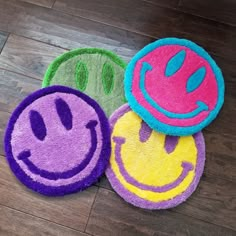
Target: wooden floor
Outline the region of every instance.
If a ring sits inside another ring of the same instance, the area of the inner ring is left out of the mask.
[[[0,235],[18,235],[31,236],[43,235],[84,236],[88,235],[135,236],[146,235],[159,236],[174,235],[221,236],[236,235],[236,66],[236,0],[230,0],[55,0],[0,0],[0,133],[2,141],[6,123],[15,106],[30,93],[40,88],[42,78],[49,63],[58,55],[70,49],[81,47],[101,47],[115,51],[128,62],[132,56],[146,44],[158,38],[172,36],[188,38],[203,46],[214,58],[223,71],[226,84],[226,94],[224,106],[218,118],[208,127],[203,131],[206,140],[207,158],[204,174],[197,190],[187,202],[171,210],[159,211],[149,211],[136,208],[124,202],[111,188],[104,176],[98,184],[81,193],[59,198],[49,198],[38,195],[27,189],[17,181],[10,171],[4,157],[4,152],[1,141],[0,153]]]

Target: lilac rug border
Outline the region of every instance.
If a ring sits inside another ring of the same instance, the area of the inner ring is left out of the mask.
[[[45,88],[41,89],[34,92],[24,99],[17,107],[12,114],[10,118],[6,129],[4,141],[4,145],[6,157],[7,160],[11,169],[17,178],[25,185],[31,189],[41,194],[48,196],[63,196],[67,194],[81,191],[87,188],[96,182],[97,182],[98,178],[103,174],[108,164],[111,153],[110,128],[108,120],[104,112],[100,106],[93,99],[79,91],[68,87],[62,86],[52,86]],[[56,92],[60,92],[64,93],[73,94],[81,98],[96,110],[101,126],[102,136],[103,142],[101,152],[99,157],[97,166],[93,170],[89,176],[82,180],[71,184],[57,187],[47,186],[41,183],[33,181],[20,167],[15,160],[12,153],[11,140],[11,135],[14,128],[14,125],[22,111],[30,104],[37,99],[41,97]]]
[[[126,189],[124,187],[119,181],[115,175],[110,165],[110,163],[106,171],[106,175],[111,185],[118,194],[126,201],[132,204],[132,205],[146,209],[166,209],[175,207],[181,203],[187,200],[196,189],[197,186],[203,173],[205,161],[205,143],[203,133],[199,132],[193,135],[198,151],[197,163],[196,168],[196,173],[194,179],[188,188],[181,194],[172,199],[166,201],[158,202],[154,202],[146,200],[137,196]],[[128,104],[124,104],[124,105],[117,109],[111,116],[109,120],[110,121],[111,133],[115,124],[117,120],[121,117],[127,112],[131,110]]]

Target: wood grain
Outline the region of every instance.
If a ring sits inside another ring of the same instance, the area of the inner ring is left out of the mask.
[[[156,38],[169,37],[182,37],[187,38],[201,45],[211,53],[214,53],[220,56],[234,58],[231,56],[236,55],[236,48],[235,43],[236,33],[235,28],[227,25],[214,22],[188,14],[177,11],[173,9],[169,9],[140,0],[133,1],[121,0],[96,0],[98,1],[89,0],[85,1],[81,0],[57,0],[54,5],[54,9],[69,13],[77,16],[81,16],[87,19],[90,19],[110,25]]]
[[[177,8],[179,1],[180,0],[142,0],[150,3],[151,3],[155,5],[156,5],[169,8]]]
[[[221,68],[223,76],[224,76],[225,81],[230,82],[236,82],[236,71],[234,67],[234,66],[236,62],[236,58],[233,53],[230,57],[224,58],[221,56],[217,56],[213,54],[214,55],[211,55],[219,67]]]
[[[97,187],[91,187],[87,190],[80,193],[70,195],[62,197],[46,197],[35,193],[28,189],[17,180],[13,175],[8,166],[4,157],[0,155],[0,164],[1,168],[0,175],[0,194],[1,192],[0,204],[47,220],[61,225],[66,226],[79,231],[84,231],[95,196],[97,191]]]
[[[236,5],[233,0],[220,1],[204,0],[138,0],[134,1],[122,0],[86,0],[57,0],[53,9],[53,0],[10,0],[6,1],[0,0],[0,139],[3,140],[5,128],[11,113],[22,99],[32,92],[40,88],[42,78],[49,63],[57,56],[70,49],[81,47],[101,47],[115,52],[128,62],[134,54],[147,44],[159,38],[172,36],[188,38],[202,46],[210,53],[222,70],[226,83],[225,104],[217,119],[203,131],[206,143],[206,163],[203,176],[197,190],[186,202],[171,210],[161,211],[149,211],[136,208],[123,201],[112,189],[107,179],[103,176],[98,184],[83,192],[60,198],[49,198],[34,193],[21,184],[12,174],[5,160],[2,141],[0,146],[0,235],[87,235],[78,231],[84,231],[95,236],[104,235],[120,235],[124,236],[137,235],[190,235],[197,236],[202,235],[213,236],[236,235],[236,205],[235,200],[236,192],[236,122],[235,118],[236,88],[236,46],[235,9]]]
[[[59,55],[65,52],[65,50],[60,48],[56,47],[29,39],[14,35],[10,35],[4,48],[0,56],[0,68],[10,70],[25,75],[42,80],[47,67],[51,62],[53,60]]]
[[[226,94],[224,104],[217,117],[216,118],[206,129],[207,130],[217,133],[226,134],[230,134],[234,136],[236,136],[236,119],[234,118],[236,115],[236,108],[234,105],[236,101],[236,98],[234,97],[230,97],[230,95],[228,94]],[[226,84],[226,90],[228,86],[230,85]]]
[[[47,7],[50,8],[52,7],[55,1],[56,0],[21,0],[21,1],[30,3],[35,4],[41,6]]]
[[[2,49],[4,46],[8,36],[8,33],[4,32],[1,32],[0,30],[0,51],[1,53]]]
[[[71,49],[81,47],[99,47],[114,51],[123,58],[128,61],[134,54],[138,50],[151,41],[150,37],[145,36],[124,30],[119,29],[115,27],[109,26],[92,21],[77,17],[72,16],[64,13],[38,6],[14,0],[6,1],[0,0],[1,7],[0,10],[0,30],[4,30],[15,34],[33,39],[64,48]]]
[[[41,81],[34,79],[15,73],[0,69],[0,124],[0,139],[3,140],[4,135],[6,126],[11,113],[15,108],[26,96],[40,88],[41,88]],[[3,142],[0,142],[0,155],[4,154],[3,146]]]
[[[210,174],[211,175],[224,179],[232,181],[236,183],[236,147],[235,136],[229,135],[225,135],[218,133],[213,133],[209,131],[204,130],[203,132],[205,140],[206,146],[206,161],[205,168],[204,172],[206,176]]]
[[[114,191],[106,176],[105,177],[105,173],[99,180],[96,184],[98,186],[109,190]]]
[[[188,235],[195,236],[203,235],[210,236],[235,235],[234,231],[195,219],[168,210],[164,211],[151,211],[139,209],[130,205],[125,202],[113,192],[100,188],[94,204],[86,231],[91,234],[104,236],[115,235],[129,236],[144,235]]]
[[[236,26],[236,16],[235,11],[236,13],[236,8],[235,1],[233,0],[216,0],[218,1],[212,0],[180,0],[179,5],[179,9],[192,14],[206,18],[214,20],[218,22],[223,22],[231,25]]]
[[[51,222],[47,221],[19,211],[0,205],[0,213],[1,211],[0,218],[0,235],[5,236],[36,236],[40,235],[44,236],[48,235],[53,236],[86,236],[87,234],[79,232]]]
[[[196,191],[192,195],[185,203],[178,206],[172,210],[172,211],[184,214],[204,221],[235,230],[236,230],[236,224],[235,226],[236,216],[235,212],[236,210],[236,182],[234,182],[218,178],[215,176],[207,176],[203,175]]]

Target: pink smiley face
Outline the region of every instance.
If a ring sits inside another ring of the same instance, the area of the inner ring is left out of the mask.
[[[223,103],[224,93],[224,81],[220,70],[213,60],[206,51],[197,45],[187,40],[171,38],[167,38],[155,42],[147,46],[138,53],[131,61],[127,68],[125,82],[125,88],[126,96],[133,110],[137,113],[154,129],[161,132],[172,135],[189,135],[198,132],[212,121],[218,113]]]

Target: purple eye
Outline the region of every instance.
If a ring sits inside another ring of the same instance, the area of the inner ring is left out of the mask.
[[[177,136],[171,136],[167,135],[165,139],[165,146],[164,146],[166,151],[168,154],[172,153],[175,149],[178,143],[179,137]]]
[[[63,99],[59,98],[55,100],[56,109],[59,117],[61,121],[61,122],[66,129],[67,130],[73,129],[72,128],[72,117],[73,119],[71,111],[68,105]]]
[[[30,113],[30,120],[31,128],[36,138],[37,138],[42,141],[45,139],[47,133],[45,124],[43,119],[39,112],[35,111],[36,110],[31,110]]]
[[[151,136],[152,130],[143,120],[141,123],[141,127],[139,133],[139,138],[141,142],[146,142],[149,138]]]

